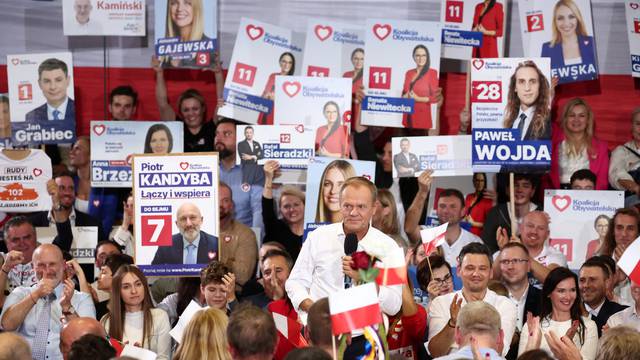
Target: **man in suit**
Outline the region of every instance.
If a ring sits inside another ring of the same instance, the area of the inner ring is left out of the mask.
[[[46,103],[32,110],[26,114],[26,122],[33,122],[50,120],[54,121],[58,120],[71,121],[75,120],[75,114],[74,101],[67,96],[67,89],[70,83],[70,78],[68,75],[68,68],[66,63],[56,58],[49,58],[42,62],[38,68],[38,84],[43,94],[47,101]]]
[[[256,164],[258,160],[263,158],[263,154],[261,146],[257,141],[253,140],[254,134],[254,130],[252,126],[247,126],[244,131],[245,138],[246,139],[238,143],[238,152],[240,155],[242,164]]]
[[[209,261],[218,259],[218,238],[205,232],[200,230],[203,219],[199,208],[194,203],[184,203],[178,208],[176,216],[176,224],[180,233],[172,235],[172,246],[159,246],[151,264],[155,265],[160,264],[207,264]]]
[[[399,177],[410,177],[414,176],[415,172],[419,171],[420,167],[418,159],[416,155],[409,152],[410,147],[410,143],[408,138],[403,138],[400,142],[401,153],[395,155],[393,161],[397,171]]]
[[[506,123],[507,127],[520,130],[520,140],[550,140],[551,136],[551,130],[549,109],[550,93],[550,87],[549,82],[533,61],[526,61],[518,66],[510,79],[509,94],[515,94],[515,96],[509,95],[505,111],[507,119]]]

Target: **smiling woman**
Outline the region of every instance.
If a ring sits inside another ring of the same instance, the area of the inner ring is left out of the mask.
[[[340,211],[339,194],[342,184],[348,179],[356,175],[355,170],[351,164],[344,160],[334,160],[324,169],[320,182],[320,188],[318,196],[318,203],[315,222],[320,223],[328,222],[333,223],[342,221],[342,215]]]

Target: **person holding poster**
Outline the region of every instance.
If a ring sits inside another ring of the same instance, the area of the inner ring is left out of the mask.
[[[71,121],[75,120],[75,113],[74,100],[67,96],[67,89],[70,83],[67,64],[61,60],[54,58],[49,58],[42,62],[38,68],[38,84],[43,94],[46,99],[46,103],[37,107],[26,114],[26,122],[34,122],[50,120],[58,121],[60,120]]]
[[[283,52],[279,58],[280,72],[270,74],[262,94],[262,97],[270,100],[274,100],[275,96],[275,77],[279,75],[282,76],[292,76],[295,71],[295,59],[294,55],[290,52]],[[261,113],[258,120],[258,124],[266,124],[270,125],[273,124],[273,114],[274,114],[273,110],[269,114]]]
[[[472,31],[477,31],[482,33],[482,46],[473,48],[473,58],[495,58],[500,57],[498,51],[498,43],[497,38],[503,36],[504,20],[504,14],[503,5],[494,0],[485,0],[475,6]]]
[[[170,130],[166,125],[162,124],[156,124],[151,126],[148,130],[146,135],[144,149],[144,153],[161,154],[167,154],[171,152],[173,147],[173,137]]]
[[[317,204],[315,223],[334,223],[342,221],[342,215],[339,200],[339,193],[342,186],[347,179],[356,176],[356,171],[350,163],[344,160],[334,160],[324,169],[320,182],[321,190],[319,191]]]
[[[323,108],[323,112],[324,116],[327,121],[327,125],[321,126],[316,129],[316,136],[315,140],[317,156],[340,157],[347,157],[349,148],[348,143],[348,130],[347,126],[343,125],[339,107],[337,103],[333,101],[328,101]]]
[[[431,104],[438,103],[438,72],[434,69],[430,68],[430,55],[426,46],[419,44],[413,50],[412,56],[416,64],[416,68],[408,70],[405,74],[403,89],[403,97],[414,99],[415,102],[413,114],[403,114],[403,126],[413,128],[432,129]]]

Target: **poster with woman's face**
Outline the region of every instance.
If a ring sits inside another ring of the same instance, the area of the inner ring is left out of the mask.
[[[626,0],[625,5],[625,9],[627,29],[631,57],[632,75],[634,77],[640,77],[640,1],[636,0]]]
[[[519,2],[520,19],[524,53],[525,57],[535,57],[540,56],[550,58],[551,64],[552,77],[559,77],[559,84],[580,81],[592,80],[598,78],[598,66],[590,0],[524,0]]]
[[[0,94],[0,148],[6,148],[10,146],[11,142],[11,127],[10,116],[9,101],[9,97],[7,93],[2,93],[4,94]]]

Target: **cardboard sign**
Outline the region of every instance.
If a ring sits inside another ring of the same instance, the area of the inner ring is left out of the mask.
[[[71,36],[146,36],[146,9],[145,0],[62,0],[63,18],[63,27],[64,35]]]
[[[95,250],[98,240],[98,227],[77,226],[72,228],[73,239],[70,250],[70,254],[81,264],[95,264]],[[49,227],[36,227],[37,238],[39,243],[52,243],[55,238],[58,234],[57,230],[55,226]]]
[[[417,177],[425,170],[434,170],[432,176],[468,176],[472,174],[471,167],[471,136],[464,135],[462,136],[433,136],[392,138],[393,173],[393,177]]]
[[[291,168],[306,168],[309,162],[309,159],[314,157],[315,152],[314,141],[315,129],[301,125],[238,125],[236,129],[236,135],[237,151],[236,164],[246,163],[263,165],[267,161],[276,159],[282,167]]]
[[[626,0],[625,5],[625,11],[630,52],[631,60],[631,72],[633,77],[640,77],[640,1],[636,0]]]
[[[0,153],[0,211],[5,212],[30,212],[51,210],[51,198],[47,191],[47,181],[52,178],[52,171],[51,160],[42,150],[30,149],[25,157],[13,158],[6,155],[13,150],[2,150]]]

